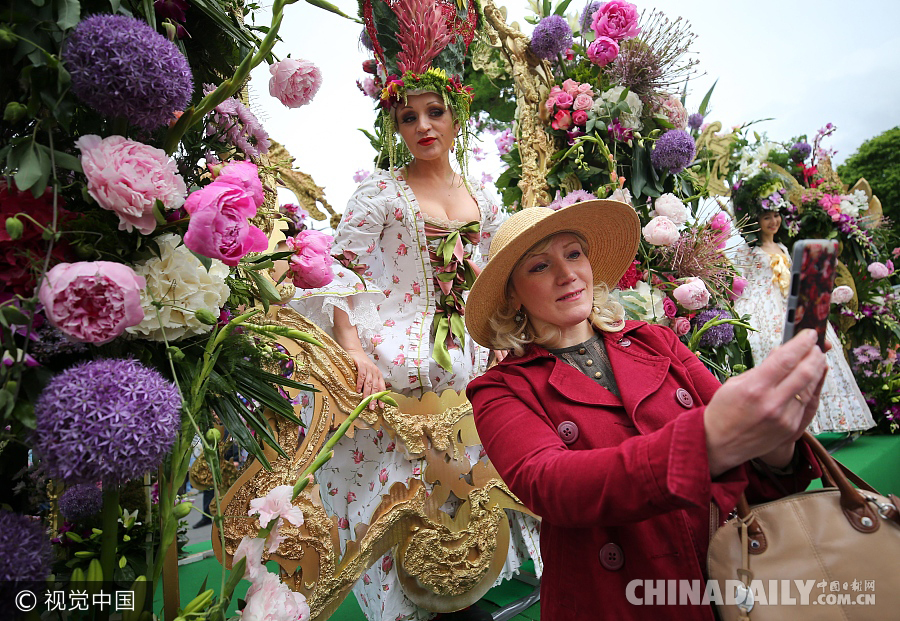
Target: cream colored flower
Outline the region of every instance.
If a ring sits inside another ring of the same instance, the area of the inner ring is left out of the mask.
[[[626,96],[624,101],[630,109],[630,113],[621,113],[619,116],[619,121],[622,126],[629,129],[638,130],[642,129],[642,123],[640,119],[643,109],[643,104],[639,96],[633,92],[629,92]],[[595,100],[593,109],[595,113],[602,116],[608,114],[608,110],[618,103],[622,93],[625,90],[625,86],[618,86],[603,92],[600,97]]]
[[[160,255],[141,262],[134,266],[134,271],[146,279],[147,286],[141,293],[141,302],[145,316],[141,324],[128,328],[127,332],[141,338],[158,341],[163,341],[164,337],[170,341],[207,332],[213,327],[202,323],[195,316],[195,311],[205,309],[217,316],[231,293],[225,281],[230,269],[220,261],[213,258],[209,272],[182,242],[181,237],[175,234],[166,234],[155,239],[160,249]],[[163,304],[159,310],[153,305],[154,300]]]

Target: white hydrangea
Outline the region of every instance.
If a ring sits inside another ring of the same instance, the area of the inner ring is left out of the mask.
[[[643,109],[643,104],[639,96],[632,92],[629,92],[624,101],[630,107],[630,113],[623,113],[619,115],[619,122],[625,128],[636,130],[642,129],[642,123],[640,119]],[[625,86],[617,86],[602,93],[595,101],[592,109],[594,113],[600,116],[609,116],[608,109],[618,103],[621,96],[625,89]]]
[[[682,201],[673,194],[669,193],[665,193],[655,200],[654,205],[656,215],[668,217],[674,224],[680,228],[688,220],[689,211]]]
[[[861,211],[868,210],[868,197],[863,190],[856,190],[851,194],[841,196],[840,210],[841,214],[854,217],[858,217]]]
[[[165,234],[155,239],[160,249],[160,257],[155,256],[133,266],[134,271],[146,279],[148,285],[141,293],[141,301],[145,316],[141,323],[127,329],[128,333],[147,340],[161,341],[165,338],[172,341],[210,331],[213,327],[197,321],[194,312],[203,308],[217,316],[229,296],[230,291],[224,280],[229,274],[229,268],[219,260],[213,259],[209,272],[182,242],[181,237],[175,234]],[[164,303],[159,310],[152,304],[154,300]]]

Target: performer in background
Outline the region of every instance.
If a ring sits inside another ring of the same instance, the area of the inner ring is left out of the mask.
[[[758,365],[782,342],[787,299],[790,289],[791,258],[788,249],[779,239],[784,236],[782,212],[788,206],[780,179],[774,172],[763,170],[741,184],[734,193],[735,211],[740,217],[747,216],[752,224],[750,229],[744,233],[744,242],[736,250],[735,265],[748,282],[741,297],[735,301],[734,307],[738,315],[749,314],[751,326],[757,330],[747,333],[754,363]],[[809,426],[810,433],[843,432],[868,429],[875,426],[870,410],[856,383],[854,376],[843,354],[842,346],[830,322],[825,334],[832,347],[825,355],[830,369],[821,393],[818,411]]]
[[[640,235],[638,215],[624,203],[597,199],[556,210],[532,207],[510,216],[493,238],[489,261],[470,293],[465,324],[474,339],[486,347],[511,349],[512,353],[468,386],[477,428],[491,461],[515,495],[542,518],[541,545],[545,567],[541,588],[542,621],[584,621],[645,618],[648,612],[629,603],[627,595],[631,580],[704,580],[709,532],[727,517],[743,491],[752,503],[802,490],[816,473],[809,448],[795,444],[815,413],[826,364],[814,331],[805,331],[777,350],[762,364],[721,385],[669,327],[624,320],[624,309],[607,292],[633,262]],[[715,618],[711,606],[653,606],[652,617],[680,621]]]
[[[357,392],[367,395],[385,389],[419,398],[426,392],[463,391],[468,382],[486,369],[490,351],[477,345],[465,332],[463,316],[467,294],[485,260],[491,237],[506,216],[473,178],[466,178],[471,90],[441,67],[444,60],[462,58],[474,32],[476,11],[471,4],[468,21],[438,20],[445,30],[450,27],[454,32],[447,47],[436,59],[402,51],[394,59],[385,54],[371,16],[365,20],[380,66],[386,67],[379,116],[389,160],[388,170],[377,170],[358,187],[348,204],[335,236],[334,251],[340,262],[332,284],[320,289],[299,291],[290,305],[322,327],[332,329],[336,341],[350,354],[358,370]],[[339,518],[342,549],[353,536],[355,525],[368,522],[392,484],[422,477],[425,459],[409,457],[400,439],[393,439],[379,431],[363,429],[337,443],[334,457],[318,474],[327,510]],[[368,620],[431,619],[435,614],[418,608],[403,594],[390,552],[355,585],[354,592]],[[541,573],[536,520],[511,511],[512,542],[507,557],[501,578],[509,578],[530,555]],[[440,616],[444,619],[490,619],[489,614],[476,608]],[[484,456],[480,446],[467,447],[467,456],[472,465]],[[408,4],[398,3],[393,10],[403,19],[421,20],[419,16],[401,14]],[[451,513],[456,509],[450,502],[444,509]],[[450,163],[453,152],[458,170]],[[442,10],[440,1],[432,9]]]

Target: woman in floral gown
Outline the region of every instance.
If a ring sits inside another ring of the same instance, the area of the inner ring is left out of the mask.
[[[735,310],[739,315],[750,314],[750,324],[757,330],[748,334],[754,362],[758,364],[777,346],[782,343],[785,313],[790,284],[791,258],[785,245],[774,240],[782,226],[782,216],[779,210],[781,199],[766,195],[767,206],[758,211],[759,232],[749,240],[755,245],[742,244],[738,250],[736,265],[748,282],[743,294],[735,303]],[[829,323],[825,336],[833,348],[825,354],[829,367],[821,393],[817,413],[807,429],[812,433],[843,432],[868,429],[876,425],[855,380],[833,327]]]
[[[334,248],[340,263],[332,283],[324,288],[299,292],[291,305],[319,325],[333,330],[334,338],[352,357],[358,369],[358,391],[366,395],[384,389],[419,398],[426,392],[463,391],[469,381],[485,370],[490,352],[476,344],[465,332],[463,320],[465,297],[486,257],[492,235],[506,217],[477,184],[455,172],[450,163],[450,152],[461,130],[460,115],[438,91],[411,91],[390,106],[391,120],[411,156],[406,166],[391,170],[376,170],[352,195],[337,231]],[[327,511],[339,517],[342,553],[357,524],[370,522],[374,510],[394,483],[422,477],[425,458],[411,458],[400,440],[369,429],[358,429],[352,438],[346,436],[336,445],[334,458],[317,474]],[[391,552],[368,570],[353,589],[360,605],[369,620],[430,619],[435,614],[417,607],[402,592]],[[500,579],[509,578],[530,555],[539,574],[541,568],[536,520],[511,511],[511,543]],[[442,618],[475,619],[490,618],[484,611],[466,610]],[[484,455],[480,445],[465,450],[472,465]]]

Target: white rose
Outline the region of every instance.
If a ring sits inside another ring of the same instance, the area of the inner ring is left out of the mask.
[[[842,285],[835,288],[832,293],[831,302],[838,305],[845,304],[853,298],[853,291],[851,287],[844,285]]]
[[[642,232],[645,240],[652,245],[659,246],[669,246],[679,239],[680,236],[677,225],[671,220],[664,216],[657,216],[650,221],[647,225],[643,227]]]
[[[668,218],[679,227],[683,225],[687,220],[689,213],[683,202],[674,195],[670,193],[666,193],[657,198],[654,204],[656,214],[660,216],[664,216]]]
[[[231,293],[225,281],[230,269],[217,259],[213,259],[209,272],[182,242],[181,237],[175,234],[167,234],[154,238],[160,249],[160,257],[155,256],[134,266],[134,271],[146,279],[147,286],[141,293],[141,303],[144,310],[144,320],[138,325],[128,328],[127,332],[141,338],[158,341],[164,340],[163,329],[166,338],[170,341],[211,331],[212,326],[201,323],[195,316],[194,311],[205,309],[217,316]],[[159,310],[153,304],[153,300],[164,303]]]

